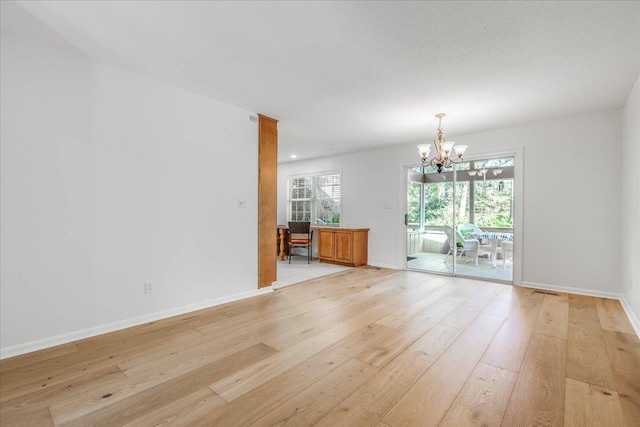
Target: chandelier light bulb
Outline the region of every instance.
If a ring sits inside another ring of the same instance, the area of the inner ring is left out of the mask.
[[[426,159],[428,158],[430,153],[431,147],[429,144],[422,144],[418,146],[418,150],[421,156],[421,158]]]
[[[448,156],[452,149],[455,143],[453,142],[443,142],[442,144],[442,148],[446,156]]]
[[[467,145],[456,145],[455,147],[454,145],[454,150],[458,158],[462,158],[463,155],[468,147]]]

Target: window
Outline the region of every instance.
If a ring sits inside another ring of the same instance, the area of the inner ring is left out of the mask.
[[[470,222],[489,229],[506,229],[513,228],[514,207],[514,170],[515,158],[507,157],[460,163],[456,168],[456,223]],[[438,173],[436,166],[414,167],[409,171],[407,194],[407,221],[410,230],[421,230],[437,228],[445,224],[453,224],[453,173],[451,169]]]
[[[312,176],[307,176],[290,178],[288,182],[288,216],[290,221],[309,221],[314,225],[324,225],[339,226],[340,222],[341,204],[340,200],[341,186],[341,174],[336,172]]]

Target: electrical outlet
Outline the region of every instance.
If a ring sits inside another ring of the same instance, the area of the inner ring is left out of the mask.
[[[153,292],[153,287],[151,283],[147,282],[145,282],[144,287],[144,291],[147,295],[148,294]]]
[[[238,208],[245,208],[247,207],[247,203],[246,200],[242,199],[238,199]]]

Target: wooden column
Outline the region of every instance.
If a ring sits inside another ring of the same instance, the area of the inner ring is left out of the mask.
[[[259,192],[258,199],[258,251],[258,288],[271,286],[272,282],[276,281],[277,251],[275,243],[277,234],[277,154],[278,150],[277,137],[277,120],[259,114],[259,167],[258,188]]]

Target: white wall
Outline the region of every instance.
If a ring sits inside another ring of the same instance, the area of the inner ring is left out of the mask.
[[[593,114],[534,123],[495,131],[451,137],[453,141],[469,145],[467,159],[483,153],[524,148],[524,169],[523,280],[525,284],[561,288],[570,288],[603,295],[620,292],[621,268],[620,234],[621,174],[619,165],[621,154],[621,109]],[[342,169],[343,187],[343,226],[370,226],[369,264],[403,269],[404,237],[400,225],[403,220],[400,165],[419,162],[416,143],[312,160],[279,164],[278,223],[286,222],[286,185],[288,176],[318,171]],[[383,209],[386,203],[392,204],[393,209]],[[425,140],[433,139],[436,135],[425,135]],[[608,163],[597,162],[604,158]]]
[[[637,329],[640,324],[640,191],[640,76],[638,77],[623,110],[623,136],[622,153],[623,157],[622,180],[622,232],[621,236],[622,248],[622,291],[626,302],[631,310]]]
[[[63,52],[20,40],[3,32],[1,50],[1,172],[1,350],[4,357],[202,306],[239,294],[253,292],[257,287],[257,125],[249,121],[249,112]],[[155,292],[145,295],[143,282],[152,282]],[[238,198],[247,199],[247,209],[237,209]]]

